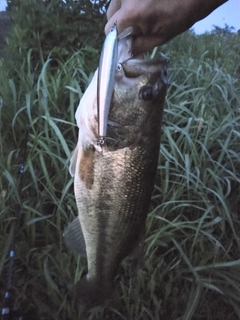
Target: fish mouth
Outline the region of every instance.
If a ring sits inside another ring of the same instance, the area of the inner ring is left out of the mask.
[[[145,59],[144,54],[136,56],[133,55],[132,46],[134,37],[131,32],[126,34],[128,35],[121,38],[121,34],[118,45],[118,60],[117,71],[121,71],[123,68],[124,73],[127,78],[136,78],[142,75],[151,74],[161,72],[161,76],[164,83],[167,83],[167,72],[166,70],[170,60],[168,56],[162,55],[161,57],[154,59]]]
[[[167,66],[169,63],[170,59],[166,56],[162,55],[160,58],[154,59],[150,59],[146,60],[141,57],[142,58],[135,58],[129,59],[121,64],[124,71],[126,77],[131,78],[136,78],[142,75],[149,74],[154,74],[160,72],[161,74],[162,81],[167,84]]]
[[[115,75],[115,79],[117,87],[125,88],[129,93],[129,88],[138,88],[138,90],[143,86],[147,84],[151,86],[157,83],[161,83],[161,85],[168,85],[167,68],[170,60],[167,56],[163,55],[161,57],[154,59],[149,59],[147,60],[142,57],[138,57],[130,58],[118,64],[117,69]]]

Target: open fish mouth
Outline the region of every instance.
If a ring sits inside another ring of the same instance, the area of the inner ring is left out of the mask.
[[[166,56],[162,55],[161,57],[154,59],[150,59],[146,60],[142,57],[138,58],[133,58],[129,59],[121,64],[124,69],[126,77],[137,77],[143,74],[150,73],[155,73],[159,71],[161,72],[163,68],[163,73],[161,76],[162,80],[166,83],[167,83],[167,73],[165,66],[169,63],[170,59]]]
[[[134,78],[146,73],[154,73],[163,68],[165,70],[163,77],[167,83],[167,75],[166,68],[162,67],[167,66],[170,60],[167,56],[163,55],[160,57],[152,59],[146,59],[143,54],[137,55],[139,56],[134,56],[132,52],[132,46],[133,38],[131,33],[127,33],[126,37],[121,38],[120,34],[120,40],[118,46],[118,58],[117,71],[123,67],[125,71],[125,76],[127,77]]]
[[[150,59],[146,60],[142,57],[136,58],[130,58],[121,63],[119,63],[115,74],[115,80],[118,85],[124,87],[132,87],[138,84],[141,86],[145,80],[143,79],[151,78],[150,84],[149,84],[148,88],[141,88],[139,95],[145,100],[150,100],[155,96],[150,93],[154,90],[150,87],[155,83],[162,84],[168,84],[167,71],[167,66],[170,59],[166,56],[162,55],[162,56],[156,59]],[[156,90],[159,91],[159,87],[157,87]]]

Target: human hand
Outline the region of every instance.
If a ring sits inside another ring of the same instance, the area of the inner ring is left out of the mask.
[[[107,14],[108,21],[105,27],[105,33],[107,34],[116,21],[119,35],[125,28],[132,26],[134,39],[133,46],[133,53],[136,55],[146,51],[158,45],[163,44],[177,35],[187,30],[196,22],[202,19],[227,0],[199,0],[197,1],[187,0],[112,0],[108,9]]]

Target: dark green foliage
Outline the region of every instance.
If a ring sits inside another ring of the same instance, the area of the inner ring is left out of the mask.
[[[4,52],[4,48],[6,45],[6,38],[9,33],[11,25],[11,21],[9,16],[7,12],[0,12],[0,28],[1,32],[0,33],[0,58],[2,57]]]
[[[213,63],[213,62],[218,63],[218,65],[231,74],[235,74],[237,71],[237,67],[240,66],[240,62],[239,58],[237,58],[240,54],[239,38],[239,34],[233,33],[228,33],[227,32],[228,36],[223,36],[225,29],[219,29],[223,32],[217,32],[207,33],[199,35],[195,35],[193,31],[189,31],[179,36],[178,41],[172,41],[163,47],[167,55],[167,53],[171,54],[171,61],[176,61],[182,57],[188,57],[190,62],[192,58],[193,59]]]
[[[230,34],[226,36],[211,34],[197,36],[188,31],[160,49],[171,57],[171,64],[169,68],[169,87],[162,130],[162,143],[157,178],[148,220],[144,255],[138,267],[128,261],[124,262],[115,283],[119,298],[113,306],[107,308],[99,307],[88,313],[80,308],[79,315],[74,311],[71,296],[71,289],[86,269],[86,261],[70,254],[62,242],[62,231],[76,214],[76,208],[71,177],[68,172],[68,160],[77,140],[74,113],[78,103],[90,80],[99,57],[97,51],[87,44],[74,53],[67,47],[68,53],[60,56],[46,42],[39,52],[30,44],[25,48],[21,47],[21,58],[12,60],[0,60],[0,238],[0,300],[2,300],[7,272],[9,246],[12,238],[12,221],[16,211],[16,204],[20,204],[21,210],[20,223],[17,233],[16,255],[14,272],[13,307],[16,312],[24,315],[24,319],[48,320],[63,319],[109,319],[148,320],[152,319],[235,320],[240,318],[240,262],[239,257],[240,173],[240,100],[239,74],[237,70],[239,55],[239,34]],[[23,149],[26,124],[29,124],[27,156],[21,200],[18,193],[19,176],[18,172],[23,160]],[[16,58],[19,47],[9,40],[13,50],[12,55]],[[159,55],[156,49],[151,56]],[[42,57],[37,62],[36,54]],[[61,44],[55,43],[62,51]],[[51,1],[49,7],[57,2]]]
[[[8,42],[7,54],[11,62],[16,66],[17,61],[19,65],[30,49],[32,50],[31,58],[33,67],[38,71],[39,62],[44,63],[51,53],[51,58],[66,60],[76,51],[83,48],[86,44],[93,45],[97,49],[99,49],[104,38],[105,11],[106,1],[99,1],[93,4],[90,0],[80,1],[71,1],[53,0],[49,1],[29,0],[17,0],[19,1],[8,0],[8,5],[7,9],[13,22],[13,31]],[[58,66],[55,59],[52,63]],[[91,65],[94,65],[94,61],[91,61]]]

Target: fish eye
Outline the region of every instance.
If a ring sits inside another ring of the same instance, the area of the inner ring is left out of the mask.
[[[139,95],[140,99],[142,99],[146,101],[152,100],[153,98],[153,91],[152,87],[144,86],[146,87],[142,87],[140,90]]]
[[[118,63],[117,68],[118,71],[122,70],[122,64],[120,63]]]

